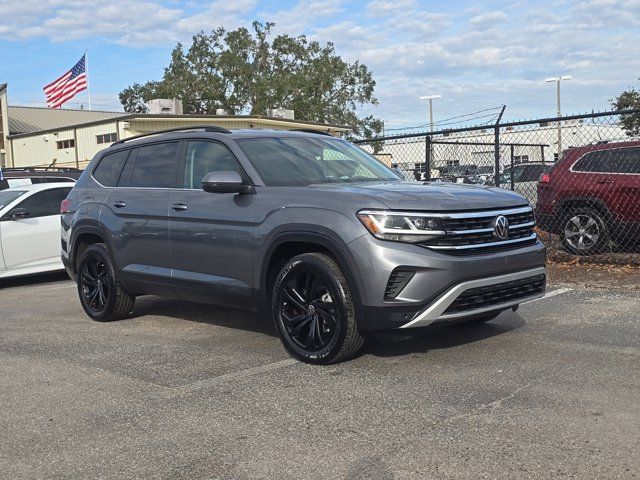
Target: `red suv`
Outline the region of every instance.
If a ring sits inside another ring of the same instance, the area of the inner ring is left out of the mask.
[[[581,255],[587,255],[599,252],[607,248],[611,241],[625,247],[637,242],[640,231],[640,141],[619,143],[604,143],[568,149],[550,172],[542,176],[537,188],[538,194],[536,210],[538,225],[542,230],[559,234],[564,245],[570,252]]]

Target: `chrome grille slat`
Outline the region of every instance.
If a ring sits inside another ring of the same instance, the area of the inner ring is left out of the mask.
[[[453,214],[440,214],[446,235],[423,243],[420,245],[445,253],[453,255],[469,255],[487,253],[518,248],[537,243],[537,236],[534,231],[535,221],[532,207],[522,207],[520,208],[467,213],[457,212]],[[500,239],[494,235],[494,222],[499,215],[505,216],[509,222],[509,236],[504,239]]]

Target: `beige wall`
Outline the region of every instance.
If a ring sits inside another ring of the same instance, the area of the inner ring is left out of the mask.
[[[14,157],[10,164],[15,167],[38,166],[49,166],[55,159],[55,165],[60,166],[84,168],[97,152],[109,146],[111,144],[97,144],[96,135],[112,133],[118,133],[118,138],[122,139],[145,133],[172,128],[201,125],[217,125],[231,129],[254,128],[290,129],[295,128],[314,128],[303,124],[280,123],[271,119],[228,119],[224,118],[216,119],[162,119],[139,119],[120,121],[113,121],[96,125],[71,129],[64,129],[51,133],[33,135],[10,139],[13,145]],[[57,141],[75,138],[76,148],[64,149],[57,149]]]

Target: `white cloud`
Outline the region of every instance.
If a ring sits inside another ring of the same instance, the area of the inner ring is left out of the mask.
[[[490,28],[503,23],[508,19],[508,15],[501,11],[493,11],[480,14],[473,17],[469,20],[469,24],[473,27],[483,29]]]

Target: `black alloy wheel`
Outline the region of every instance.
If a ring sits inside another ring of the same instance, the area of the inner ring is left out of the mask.
[[[94,320],[104,322],[125,318],[131,311],[135,301],[135,297],[126,293],[116,279],[113,264],[110,257],[109,252],[104,244],[98,243],[87,247],[82,254],[77,268],[77,285],[81,304],[88,316]]]
[[[364,339],[359,330],[355,319],[354,306],[348,284],[336,262],[326,255],[318,253],[309,253],[296,256],[285,265],[278,276],[274,287],[272,305],[274,319],[284,345],[291,354],[299,359],[309,363],[324,364],[340,361],[353,356],[362,346]]]
[[[100,315],[104,311],[111,288],[108,270],[104,260],[100,255],[94,253],[88,256],[83,265],[83,269],[80,275],[80,289],[84,300],[84,304],[91,310],[94,316]]]
[[[282,300],[280,304],[280,317],[283,321],[283,325],[289,337],[300,347],[309,352],[318,352],[328,345],[336,333],[337,328],[336,310],[331,293],[325,281],[315,272],[309,270],[301,269],[295,274],[290,276],[282,287]]]

